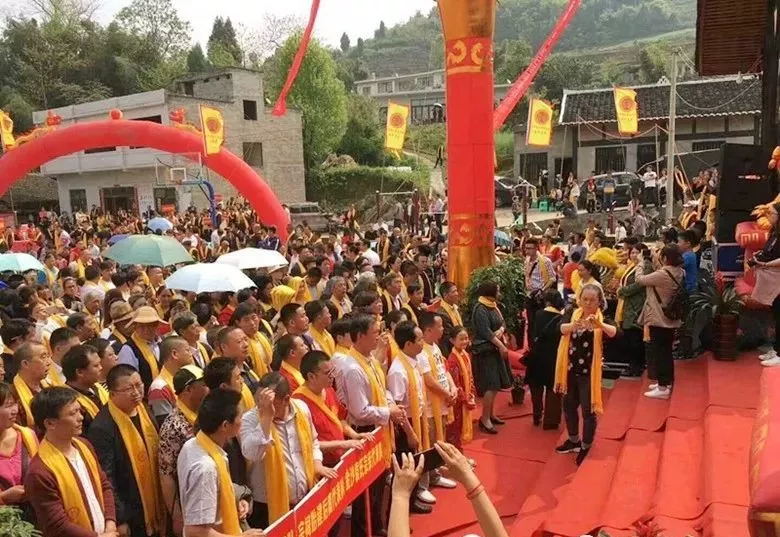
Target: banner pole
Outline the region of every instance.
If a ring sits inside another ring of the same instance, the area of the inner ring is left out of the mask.
[[[370,485],[365,491],[365,500],[366,518],[367,536],[372,536],[372,521],[371,517],[370,496]]]

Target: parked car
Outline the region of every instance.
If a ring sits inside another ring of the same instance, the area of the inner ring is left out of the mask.
[[[511,206],[515,189],[518,184],[518,180],[510,177],[506,177],[494,176],[495,188],[495,204],[496,208]]]
[[[334,214],[322,211],[317,202],[304,202],[300,203],[294,203],[288,205],[290,212],[292,226],[301,225],[305,220],[314,232],[331,232],[334,228],[335,223]]]
[[[615,179],[616,185],[615,192],[613,196],[613,200],[615,207],[623,207],[627,206],[631,198],[631,183],[641,179],[636,173],[624,171],[622,172],[613,172],[611,176]],[[595,175],[597,196],[596,205],[596,210],[600,212],[603,200],[603,183],[608,174]],[[579,199],[580,208],[586,208],[586,181],[581,187],[582,194]]]

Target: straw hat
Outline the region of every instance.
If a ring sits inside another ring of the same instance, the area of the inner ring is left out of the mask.
[[[118,323],[130,321],[134,315],[132,307],[126,301],[118,301],[111,304],[109,313],[113,323]]]
[[[131,320],[131,324],[144,324],[165,323],[165,321],[160,318],[155,308],[148,306],[142,306],[136,310],[135,314]]]

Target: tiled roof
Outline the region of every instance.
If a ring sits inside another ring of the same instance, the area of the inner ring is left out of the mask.
[[[694,81],[678,83],[677,118],[689,118],[751,114],[758,114],[761,110],[761,84],[759,78],[747,77],[739,83],[735,77]],[[596,122],[606,123],[616,121],[616,117],[613,90],[609,88],[596,90],[565,90],[560,117],[560,125]],[[670,88],[669,83],[636,87],[639,116],[640,120],[668,119]]]

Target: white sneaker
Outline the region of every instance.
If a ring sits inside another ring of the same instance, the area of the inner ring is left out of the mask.
[[[772,359],[777,357],[778,356],[777,352],[773,349],[770,349],[769,351],[763,354],[759,355],[759,357],[758,357],[760,361],[764,361]]]
[[[644,395],[649,398],[660,399],[669,399],[671,392],[670,388],[666,387],[657,386],[656,388],[645,393]]]
[[[437,500],[435,496],[431,492],[427,490],[421,490],[417,495],[417,499],[424,503],[429,504],[435,504]]]
[[[648,390],[651,391],[652,391],[658,388],[658,382],[653,382],[648,385]]]
[[[343,514],[344,517],[347,518],[351,518],[352,514],[352,507],[350,504],[345,510]]]
[[[438,487],[446,489],[452,489],[456,488],[456,482],[452,480],[445,477],[440,477],[432,483],[432,485]]]
[[[775,357],[761,361],[761,365],[767,367],[771,367],[780,366],[780,356],[775,355]]]

